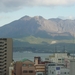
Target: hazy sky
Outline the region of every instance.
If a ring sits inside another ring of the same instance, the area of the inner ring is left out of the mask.
[[[0,0],[0,26],[4,25],[5,24],[9,23],[22,17],[26,15],[33,17],[34,16],[42,16],[47,19],[52,18],[59,18],[57,17],[61,18],[65,18],[74,19],[75,17],[75,0]]]

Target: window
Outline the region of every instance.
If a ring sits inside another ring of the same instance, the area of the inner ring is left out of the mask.
[[[56,67],[56,70],[60,70],[60,67]]]
[[[5,42],[0,42],[0,44],[3,44]]]
[[[27,73],[27,70],[24,70],[23,73]]]
[[[6,46],[5,48],[7,48]]]
[[[5,45],[1,44],[0,43],[0,47],[3,47]]]
[[[5,64],[6,66],[6,63]]]
[[[55,66],[55,64],[50,64],[47,66]]]
[[[6,60],[5,59],[5,61],[6,61]]]
[[[3,74],[6,75],[6,74],[7,73]]]
[[[69,75],[69,72],[68,73]]]
[[[4,51],[7,52],[7,50]]]
[[[7,45],[7,43],[4,44]]]
[[[51,74],[51,69],[50,72]]]
[[[29,64],[29,67],[33,66],[33,64]]]
[[[6,67],[7,66],[3,67],[6,68]]]
[[[54,72],[51,73],[54,74]]]
[[[3,48],[0,48],[0,50],[3,50]]]
[[[61,59],[58,59],[59,64],[61,61]]]
[[[32,69],[31,71],[30,69],[29,73],[33,73]]]
[[[21,65],[25,67],[27,65],[25,64]]]
[[[7,55],[7,53],[4,54]]]
[[[62,59],[57,59],[60,60]]]
[[[7,58],[6,55],[5,58]]]
[[[41,75],[43,74],[39,74],[37,75]]]
[[[66,72],[63,73],[66,74]]]

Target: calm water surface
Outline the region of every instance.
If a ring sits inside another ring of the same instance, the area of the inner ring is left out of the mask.
[[[19,61],[25,58],[30,60],[34,61],[34,57],[36,56],[40,56],[42,58],[43,62],[47,56],[48,58],[48,56],[53,54],[48,53],[33,53],[21,52],[13,52],[13,57],[14,61]]]

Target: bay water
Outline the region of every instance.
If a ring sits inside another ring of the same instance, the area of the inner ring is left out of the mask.
[[[45,58],[50,57],[48,56],[53,54],[49,53],[38,53],[26,52],[13,52],[13,60],[16,61],[20,61],[24,59],[28,59],[32,61],[34,61],[34,57],[41,57],[42,61],[43,60],[44,62]]]

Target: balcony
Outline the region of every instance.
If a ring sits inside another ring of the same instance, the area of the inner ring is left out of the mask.
[[[0,75],[4,75],[6,72],[7,71],[1,70],[0,73]]]
[[[4,59],[0,60],[0,64],[6,62],[7,59],[5,57]]]
[[[0,54],[3,53],[7,53],[6,50],[0,50]]]

